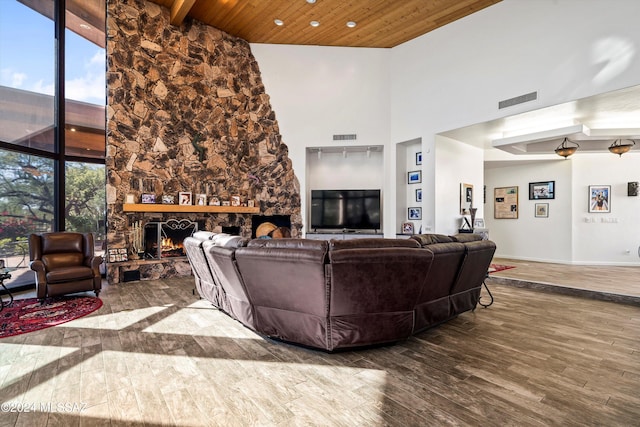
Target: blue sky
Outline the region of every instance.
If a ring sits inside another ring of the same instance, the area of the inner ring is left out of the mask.
[[[0,85],[46,94],[54,95],[54,54],[55,46],[53,21],[14,0],[0,0]],[[66,37],[66,80],[65,89],[67,98],[101,105],[105,105],[105,50],[67,30]]]

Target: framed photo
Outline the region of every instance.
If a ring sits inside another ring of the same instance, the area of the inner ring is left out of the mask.
[[[402,225],[402,234],[414,234],[414,226],[412,222],[403,222]]]
[[[628,196],[638,196],[638,191],[639,183],[637,182],[628,182],[627,190]]]
[[[175,196],[173,195],[163,195],[162,198],[162,204],[175,204]]]
[[[422,202],[422,189],[420,188],[415,190],[415,201],[418,202]]]
[[[179,205],[192,205],[192,193],[190,192],[179,192]]]
[[[483,228],[485,227],[485,223],[483,218],[476,218],[474,221],[473,228]]]
[[[474,185],[470,184],[460,183],[460,215],[468,215],[472,212],[470,210],[473,205],[473,186]]]
[[[231,206],[236,206],[234,207],[240,206],[241,203],[239,195],[232,195],[230,201]]]
[[[555,181],[547,181],[545,182],[539,182],[529,183],[529,200],[548,199],[555,199]]]
[[[589,202],[588,213],[611,213],[611,202],[610,198],[611,192],[611,185],[589,185]]]
[[[141,197],[141,203],[146,204],[154,204],[155,202],[155,194],[142,194]]]
[[[196,205],[203,206],[207,205],[207,198],[206,194],[196,194]]]
[[[422,175],[421,171],[417,170],[418,171],[411,171],[407,173],[407,180],[408,184],[422,183]]]
[[[512,186],[510,187],[500,187],[494,188],[494,218],[499,219],[518,219],[518,186]]]
[[[548,217],[549,203],[535,203],[535,217],[538,218],[546,218]]]
[[[108,262],[119,262],[128,261],[128,256],[126,248],[110,248],[112,249],[108,249]]]
[[[417,152],[416,155],[416,165],[422,165],[422,152]]]
[[[421,220],[422,218],[422,211],[421,207],[409,207],[408,210],[408,219],[411,220]]]

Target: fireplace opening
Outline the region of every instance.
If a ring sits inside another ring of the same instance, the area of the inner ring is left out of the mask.
[[[280,238],[291,237],[291,222],[290,215],[252,215],[252,238]]]
[[[179,257],[184,257],[186,254],[183,243],[185,238],[191,236],[194,232],[198,231],[198,223],[188,220],[177,220],[171,219],[164,222],[150,222],[145,225],[144,232],[145,247],[144,258],[149,259],[157,259]]]

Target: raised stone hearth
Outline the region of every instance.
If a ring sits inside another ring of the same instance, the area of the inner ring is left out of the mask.
[[[123,206],[129,194],[134,203],[140,203],[143,194],[152,194],[159,203],[166,194],[177,199],[180,192],[190,192],[194,201],[197,194],[205,194],[208,202],[216,198],[222,203],[238,196],[240,205],[255,203],[261,215],[288,215],[291,219],[291,236],[297,237],[301,235],[300,196],[299,185],[288,156],[288,148],[281,140],[278,124],[261,80],[260,71],[247,42],[199,22],[190,20],[178,27],[170,24],[170,10],[142,0],[109,0],[107,27],[107,196],[108,214],[107,247],[132,249],[132,225],[167,220],[172,214],[157,212],[124,212]],[[221,231],[222,227],[239,227],[241,236],[251,237],[251,213],[232,213],[190,212],[180,216],[198,222],[202,230]],[[162,275],[181,275],[180,270],[167,268]]]

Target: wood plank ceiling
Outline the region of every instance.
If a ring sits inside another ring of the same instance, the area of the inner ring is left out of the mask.
[[[501,1],[497,0],[317,0],[310,2],[306,0],[150,0],[155,3],[171,9],[172,24],[179,25],[187,18],[195,19],[253,43],[391,48]],[[351,20],[357,25],[350,29],[346,24]],[[274,23],[277,18],[284,24],[279,26]],[[310,25],[311,20],[320,24],[315,27]]]

